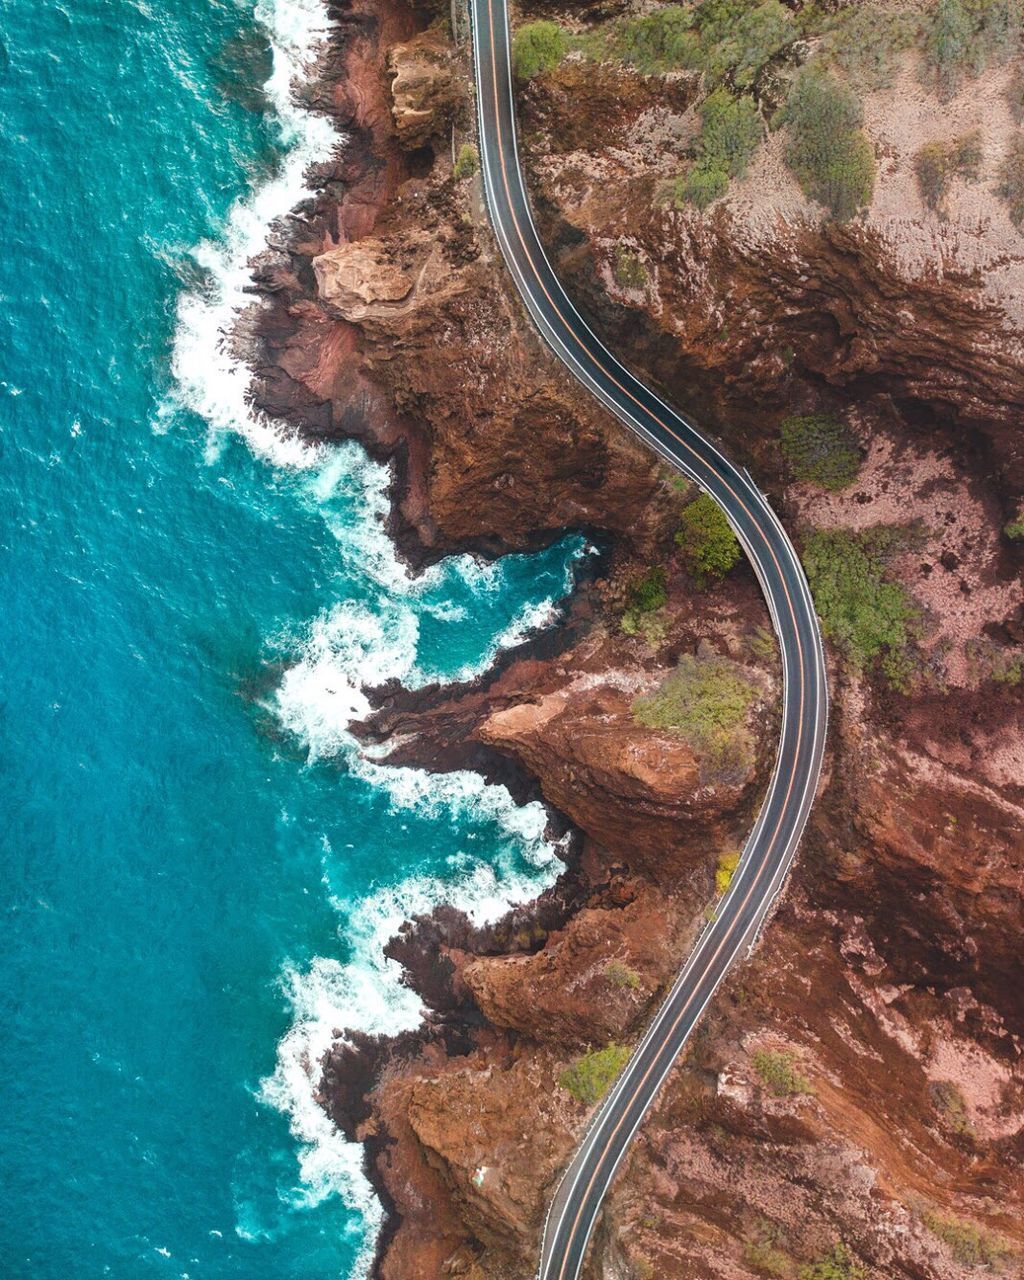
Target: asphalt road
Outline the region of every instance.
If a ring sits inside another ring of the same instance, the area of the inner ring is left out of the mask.
[[[684,415],[664,403],[617,360],[591,330],[557,280],[534,227],[516,149],[507,0],[470,0],[483,182],[490,218],[503,254],[530,315],[550,347],[580,381],[649,446],[708,493],[722,506],[762,585],[780,646],[784,681],[784,710],[778,754],[767,794],[717,918],[706,929],[644,1037],[597,1112],[558,1187],[546,1223],[538,1274],[542,1280],[576,1280],[604,1197],[631,1140],[674,1061],[729,968],[748,952],[787,875],[812,804],[821,770],[827,724],[827,684],[820,632],[801,564],[785,530],[745,470],[736,467]]]

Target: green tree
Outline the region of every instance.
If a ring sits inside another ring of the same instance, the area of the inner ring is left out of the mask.
[[[778,115],[779,122],[787,125],[790,133],[785,159],[807,195],[828,207],[837,219],[846,220],[869,203],[874,190],[875,162],[870,143],[860,126],[862,117],[860,105],[854,93],[819,63],[809,63],[795,78],[785,105]]]
[[[564,57],[567,46],[564,30],[556,23],[546,20],[538,20],[524,24],[518,29],[513,39],[512,56],[513,67],[517,77],[522,80],[529,80],[555,67]]]
[[[740,546],[722,509],[708,494],[702,494],[685,508],[681,517],[681,526],[675,537],[690,569],[699,585],[703,586],[722,577],[732,569],[741,558]]]

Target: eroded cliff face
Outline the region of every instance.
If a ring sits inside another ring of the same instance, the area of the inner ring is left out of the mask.
[[[752,192],[702,215],[664,210],[650,196],[666,147],[685,139],[693,86],[570,61],[526,92],[521,105],[534,194],[564,275],[611,341],[690,409],[702,411],[767,487],[796,535],[918,522],[886,569],[919,606],[916,675],[901,691],[832,652],[832,729],[827,774],[788,893],[752,959],[729,979],[620,1173],[588,1262],[588,1276],[791,1276],[840,1242],[879,1277],[966,1278],[975,1256],[1013,1272],[1024,1237],[1021,931],[1024,924],[1024,750],[1019,686],[994,681],[990,649],[1012,654],[1021,642],[1019,556],[1000,531],[1020,495],[1021,358],[1004,294],[941,234],[942,270],[909,270],[876,218],[840,227],[780,199],[777,217]],[[339,23],[313,97],[352,131],[353,141],[322,174],[323,191],[256,273],[265,301],[247,327],[257,342],[255,397],[266,411],[311,438],[356,437],[394,464],[394,534],[414,564],[464,546],[486,553],[534,545],[582,527],[605,549],[596,571],[582,580],[561,629],[508,656],[475,686],[381,691],[366,738],[390,745],[393,762],[477,768],[546,799],[565,841],[566,874],[541,900],[482,932],[451,911],[411,923],[389,948],[425,1001],[424,1027],[395,1041],[342,1037],[323,1064],[322,1101],[337,1123],[366,1143],[368,1169],[390,1213],[376,1266],[386,1280],[530,1276],[551,1191],[589,1113],[564,1084],[565,1071],[585,1050],[636,1038],[714,906],[716,863],[743,843],[771,767],[778,724],[778,675],[757,586],[746,566],[700,590],[675,539],[688,494],[574,386],[537,340],[510,289],[486,225],[477,178],[453,178],[452,154],[472,139],[465,45],[453,46],[433,13],[363,0],[331,9]],[[741,727],[757,749],[725,771],[707,746],[637,721],[635,702],[662,688],[681,658],[727,657],[752,690]],[[791,481],[778,450],[778,419],[843,403],[863,458],[857,482],[836,494]],[[629,615],[632,584],[653,565],[664,570],[664,599],[648,616]],[[623,240],[644,265],[644,284],[623,287],[614,274],[614,249]],[[921,250],[920,210],[907,206],[911,242]]]

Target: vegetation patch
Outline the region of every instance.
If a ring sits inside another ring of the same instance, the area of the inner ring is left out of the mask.
[[[796,1070],[796,1056],[792,1053],[762,1049],[756,1050],[752,1056],[752,1062],[755,1070],[762,1081],[772,1094],[777,1097],[787,1097],[813,1094],[813,1090],[807,1079]]]
[[[753,746],[746,722],[748,711],[757,694],[757,689],[738,664],[716,654],[682,655],[676,668],[652,694],[637,699],[633,705],[634,718],[643,726],[669,731],[684,740],[702,759],[702,773],[705,767],[709,776],[742,778],[753,762]]]
[[[964,1265],[1000,1268],[1013,1254],[1012,1246],[1003,1237],[988,1231],[971,1222],[950,1216],[933,1213],[924,1214],[923,1220],[928,1229],[949,1247],[956,1261]]]
[[[1013,540],[1024,540],[1024,518],[1010,520],[1004,526],[1003,531],[1005,536]]]
[[[516,31],[512,45],[512,61],[515,74],[519,79],[527,81],[552,69],[559,64],[567,51],[568,45],[565,31],[556,23],[548,20],[537,20],[523,25]]]
[[[921,197],[931,210],[945,218],[945,204],[953,179],[958,178],[974,182],[979,178],[982,155],[981,135],[977,130],[948,142],[940,141],[924,144],[914,155],[915,176]]]
[[[955,1133],[964,1136],[972,1136],[974,1131],[972,1126],[964,1097],[957,1085],[951,1081],[936,1081],[930,1085],[930,1094],[932,1102],[947,1127]]]
[[[653,566],[640,575],[634,574],[625,584],[620,623],[622,631],[629,636],[640,636],[653,646],[661,642],[667,629],[667,620],[660,614],[668,600],[666,572],[661,566]]]
[[[1011,140],[1005,157],[999,169],[996,193],[1006,204],[1012,222],[1019,227],[1024,225],[1024,132],[1018,132]]]
[[[868,1280],[868,1271],[852,1257],[844,1243],[838,1242],[830,1252],[811,1263],[802,1266],[798,1273],[798,1280]]]
[[[832,415],[818,414],[786,418],[780,428],[783,454],[797,480],[814,483],[828,490],[837,491],[847,487],[858,475],[861,463],[860,451],[852,434],[840,420]]]
[[[874,188],[875,164],[872,148],[861,126],[862,114],[860,104],[852,90],[817,61],[802,68],[795,78],[785,104],[776,117],[777,123],[788,125],[789,143],[786,149],[786,160],[807,196],[826,206],[838,220],[847,220],[870,203]]]
[[[968,76],[978,75],[989,66],[1006,62],[1020,47],[1022,9],[1019,0],[939,0],[926,20],[922,52],[922,78],[925,84],[934,89],[941,100],[948,101],[959,92]]]
[[[818,530],[805,540],[803,562],[824,632],[856,670],[864,670],[877,662],[886,678],[897,689],[905,688],[910,676],[912,643],[921,616],[903,586],[886,578],[886,561],[907,531],[896,527],[881,526],[858,534],[844,530]]]
[[[647,272],[639,255],[625,244],[619,243],[615,250],[612,269],[614,278],[619,287],[624,289],[641,290],[645,288],[648,282]]]
[[[674,537],[691,572],[701,588],[721,578],[739,562],[741,555],[739,543],[721,507],[708,494],[702,494],[684,508],[681,518],[681,526]]]
[[[638,973],[620,960],[614,958],[605,966],[605,976],[612,985],[621,989],[637,990],[640,985],[640,978]]]
[[[724,895],[730,887],[741,856],[739,851],[723,852],[719,857],[715,874],[715,882],[716,890],[719,895]]]
[[[560,1076],[559,1083],[579,1102],[589,1106],[596,1104],[604,1095],[629,1058],[630,1052],[629,1047],[613,1042],[601,1049],[589,1051],[576,1059]]]
[[[920,35],[920,22],[917,15],[903,10],[894,10],[872,3],[858,3],[841,10],[827,38],[835,60],[856,87],[871,90],[883,89],[891,84],[900,54],[912,46]]]
[[[465,143],[460,147],[453,170],[453,175],[456,180],[460,180],[473,176],[477,171],[479,166],[477,150],[473,144]]]
[[[743,1261],[751,1268],[763,1275],[785,1279],[793,1275],[791,1259],[772,1239],[762,1239],[745,1244],[743,1252]]]

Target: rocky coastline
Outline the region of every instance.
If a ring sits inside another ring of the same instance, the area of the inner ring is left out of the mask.
[[[983,294],[970,264],[912,278],[901,272],[879,226],[771,218],[748,191],[706,214],[667,212],[650,198],[657,171],[644,154],[653,111],[685,117],[693,98],[685,78],[664,85],[624,68],[582,73],[572,59],[523,93],[524,151],[539,215],[564,277],[611,341],[688,409],[699,413],[755,472],[796,534],[913,526],[885,570],[917,604],[916,675],[901,688],[832,650],[833,721],[827,777],[789,889],[753,958],[729,980],[622,1169],[589,1260],[587,1276],[785,1276],[840,1247],[882,1276],[943,1280],[977,1274],[962,1241],[972,1231],[1009,1275],[1019,1266],[1024,1202],[1024,1006],[1017,946],[1024,920],[1024,745],[1021,686],[995,677],[1022,652],[1021,550],[1000,533],[1022,503],[1024,373],[1013,318]],[[423,1027],[393,1039],[341,1034],[323,1064],[320,1100],[341,1131],[364,1144],[367,1171],[388,1213],[373,1272],[384,1280],[529,1276],[550,1191],[589,1111],[562,1082],[582,1054],[635,1038],[713,908],[717,877],[748,831],[775,752],[779,689],[766,609],[745,563],[714,584],[699,584],[677,538],[690,494],[571,383],[535,336],[505,278],[473,174],[455,177],[455,158],[474,139],[466,46],[451,39],[449,8],[390,0],[328,1],[331,36],[304,100],[334,118],[347,141],[314,175],[317,195],[289,216],[253,271],[254,308],[236,337],[253,368],[252,400],[260,410],[310,441],[356,439],[392,469],[390,534],[414,568],[466,548],[484,556],[539,547],[574,529],[596,543],[560,625],[510,652],[472,685],[374,691],[375,714],[359,730],[396,764],[475,769],[548,806],[566,869],[548,893],[483,931],[450,909],[410,922],[388,948],[425,1004]],[[726,756],[637,718],[637,702],[657,696],[680,668],[724,670],[746,690],[734,751]],[[793,476],[778,446],[780,419],[842,410],[857,444],[861,473],[848,491],[824,494]],[[643,264],[643,284],[615,278],[618,243]],[[602,7],[579,5],[572,18],[590,22]]]

